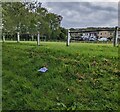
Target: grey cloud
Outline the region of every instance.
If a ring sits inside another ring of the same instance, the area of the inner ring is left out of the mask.
[[[89,2],[48,2],[50,3],[45,3],[45,7],[51,10],[49,11],[52,12],[59,14],[63,16],[62,26],[70,28],[71,27],[79,27],[96,26],[113,26],[117,25],[118,17],[118,5],[117,3],[113,3],[101,2],[103,3],[95,2],[97,3]],[[44,4],[43,5],[44,7]]]

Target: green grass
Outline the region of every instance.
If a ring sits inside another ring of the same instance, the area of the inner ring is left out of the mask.
[[[36,46],[36,43],[32,42],[13,43],[7,42],[8,43],[3,43],[2,47],[3,53],[2,61],[3,73],[2,80],[3,78],[3,110],[23,110],[27,109],[38,110],[71,110],[117,110],[118,108],[119,99],[118,93],[119,71],[117,66],[118,62],[118,48],[113,46],[109,44],[75,43],[71,43],[69,47],[65,47],[65,43],[49,42],[42,42],[40,46]],[[36,70],[44,66],[47,66],[48,70],[46,73],[41,73]]]

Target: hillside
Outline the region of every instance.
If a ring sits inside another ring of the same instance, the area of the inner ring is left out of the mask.
[[[28,43],[24,42],[18,43],[13,43],[7,42],[2,44],[3,50],[3,57],[2,64],[3,72],[2,76],[3,80],[3,110],[23,110],[27,109],[32,110],[42,110],[40,109],[47,110],[49,109],[54,110],[58,109],[61,110],[63,109],[68,110],[108,110],[118,110],[118,89],[119,77],[118,79],[119,71],[117,66],[118,62],[118,49],[109,44],[105,44],[79,43],[73,43],[68,47],[65,46],[65,43],[47,42],[42,43],[40,47],[36,46],[36,43]],[[44,66],[46,66],[49,70],[45,73],[41,73],[37,70]]]

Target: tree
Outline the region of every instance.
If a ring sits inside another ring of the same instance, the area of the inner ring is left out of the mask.
[[[66,29],[62,27],[60,27],[60,28],[59,40],[66,40],[67,38],[67,29]]]
[[[28,27],[30,32],[34,34],[37,33],[37,45],[41,44],[40,43],[39,40],[40,42],[40,35],[44,35],[44,34],[49,32],[48,24],[45,20],[45,16],[46,16],[48,12],[47,9],[41,7],[41,3],[39,2],[34,2],[26,4],[26,6],[29,11],[29,27]]]
[[[41,7],[41,3],[39,2],[11,2],[7,3],[3,3],[3,32],[6,33],[17,33],[17,42],[21,41],[20,40],[20,35],[25,33],[30,34],[32,34],[32,39],[36,33],[38,35],[37,42],[39,46],[40,36],[40,35],[42,36],[46,35],[47,37],[47,39],[61,39],[63,34],[61,31],[60,25],[62,18],[62,16],[52,13],[48,13],[48,10],[45,8]]]
[[[51,30],[51,39],[56,39],[57,35],[61,34],[60,33],[59,28],[60,30],[60,25],[62,18],[62,16],[52,13],[48,13],[46,16],[46,21],[48,22],[49,26],[49,27]],[[49,36],[49,38],[50,38],[50,37]]]
[[[8,2],[10,3],[3,3],[2,8],[3,6],[3,32],[13,32],[13,31],[17,33],[18,34],[17,37],[17,42],[21,41],[20,40],[20,33],[22,28],[20,27],[23,27],[25,25],[26,21],[25,17],[27,13],[27,9],[26,11],[25,6],[23,3],[19,2],[12,2],[14,3],[10,2],[12,3]]]

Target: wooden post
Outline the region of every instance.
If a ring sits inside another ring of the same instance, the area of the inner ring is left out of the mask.
[[[68,33],[66,46],[69,46],[70,42],[70,32],[68,28]]]
[[[17,32],[17,42],[20,42],[20,34],[21,33]]]
[[[40,33],[38,31],[37,40],[37,44],[39,47],[40,43]]]

